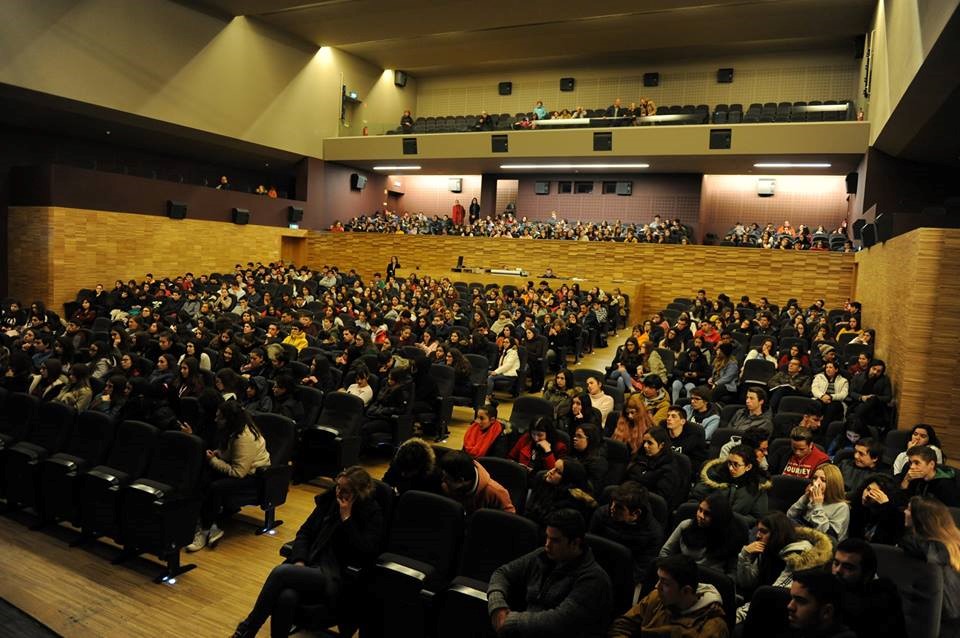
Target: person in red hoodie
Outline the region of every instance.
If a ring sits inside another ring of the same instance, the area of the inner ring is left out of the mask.
[[[532,425],[528,434],[520,437],[506,457],[523,465],[533,472],[548,470],[553,468],[557,459],[566,457],[567,448],[563,441],[557,439],[555,425],[550,417],[539,417]]]
[[[810,479],[815,471],[820,465],[831,462],[829,456],[813,443],[813,431],[797,425],[790,433],[791,445],[793,452],[783,471],[784,475],[797,477],[805,479]]]
[[[463,445],[463,451],[475,459],[488,455],[490,449],[503,432],[503,426],[497,417],[497,411],[496,404],[489,403],[478,410],[475,421],[469,426],[464,436]]]
[[[442,474],[442,490],[444,495],[462,504],[466,513],[470,514],[482,508],[496,509],[512,513],[516,512],[508,491],[501,485],[492,479],[488,471],[478,462],[463,451],[452,451],[445,454],[439,463]]]

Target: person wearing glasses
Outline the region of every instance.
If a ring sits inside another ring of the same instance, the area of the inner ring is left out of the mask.
[[[719,412],[714,404],[710,402],[711,390],[706,386],[698,386],[689,393],[690,403],[684,407],[689,422],[703,427],[706,439],[709,442],[713,434],[719,426],[720,420]]]
[[[734,512],[741,514],[754,521],[766,514],[768,507],[767,491],[771,488],[771,483],[756,461],[756,451],[748,445],[740,444],[730,450],[725,460],[715,459],[705,464],[700,474],[700,480],[693,490],[690,500],[698,503],[712,493],[719,492],[726,496]]]

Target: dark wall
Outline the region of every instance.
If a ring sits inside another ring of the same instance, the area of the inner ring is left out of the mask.
[[[388,201],[386,192],[387,175],[364,172],[354,168],[333,163],[323,163],[323,208],[319,215],[320,223],[315,227],[325,229],[337,221],[344,221],[361,214],[369,214],[384,208],[384,202]],[[350,177],[352,173],[359,173],[365,176],[368,180],[364,189],[360,191],[350,189]],[[311,192],[311,204],[314,196]]]

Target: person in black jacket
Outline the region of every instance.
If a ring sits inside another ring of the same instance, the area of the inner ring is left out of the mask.
[[[891,545],[898,544],[904,533],[904,519],[903,510],[906,503],[893,477],[879,473],[867,477],[857,489],[852,492],[850,498],[850,521],[847,536],[854,538],[862,538],[868,542]]]
[[[374,482],[361,466],[353,466],[338,474],[336,488],[318,497],[315,510],[298,531],[291,553],[285,562],[273,569],[264,584],[250,614],[237,627],[233,638],[253,638],[267,619],[271,617],[271,636],[288,636],[298,608],[302,604],[323,604],[334,617],[340,605],[341,584],[346,566],[367,566],[373,563],[382,543],[384,532],[383,514],[374,496]]]
[[[375,400],[367,409],[367,420],[361,427],[361,437],[368,445],[372,436],[377,433],[389,433],[393,431],[392,417],[406,413],[408,404],[414,400],[413,391],[413,383],[408,370],[394,367],[390,370],[386,384],[384,384]]]
[[[667,410],[666,427],[669,438],[669,443],[674,452],[682,454],[690,458],[692,467],[691,471],[693,475],[697,475],[708,457],[709,453],[703,427],[686,421],[686,413],[681,406],[673,405]]]
[[[663,535],[662,527],[653,515],[649,505],[648,491],[641,485],[633,481],[628,481],[615,488],[609,507],[597,507],[590,522],[589,532],[624,545],[632,552],[634,580],[639,581],[647,571],[651,563],[657,555]]]
[[[669,435],[664,428],[654,427],[644,434],[642,447],[627,468],[627,475],[629,479],[636,481],[652,492],[664,498],[672,511],[685,496],[685,484],[690,481],[690,476],[681,476],[681,472],[669,443]]]

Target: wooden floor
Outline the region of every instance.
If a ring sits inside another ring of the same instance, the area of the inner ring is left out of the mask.
[[[153,584],[153,578],[163,573],[160,564],[144,557],[118,566],[110,563],[120,550],[105,541],[78,548],[68,547],[78,534],[66,525],[31,532],[27,527],[36,521],[27,513],[0,516],[0,596],[65,637],[195,636],[204,637],[228,636],[249,611],[268,572],[281,561],[278,554],[281,545],[293,538],[297,529],[313,509],[313,499],[322,489],[311,485],[292,486],[286,504],[279,509],[278,516],[286,522],[273,535],[255,536],[253,523],[261,512],[256,508],[247,508],[225,526],[226,535],[217,548],[183,555],[183,561],[196,563],[198,568],[181,576],[173,585]],[[473,410],[456,407],[448,447],[459,449]],[[610,346],[585,357],[577,367],[601,369],[611,361],[617,340],[611,336]],[[373,476],[381,478],[387,466],[387,459],[369,459],[365,464]],[[500,407],[501,417],[508,419],[513,404],[505,401]],[[269,623],[258,635],[269,636]]]

